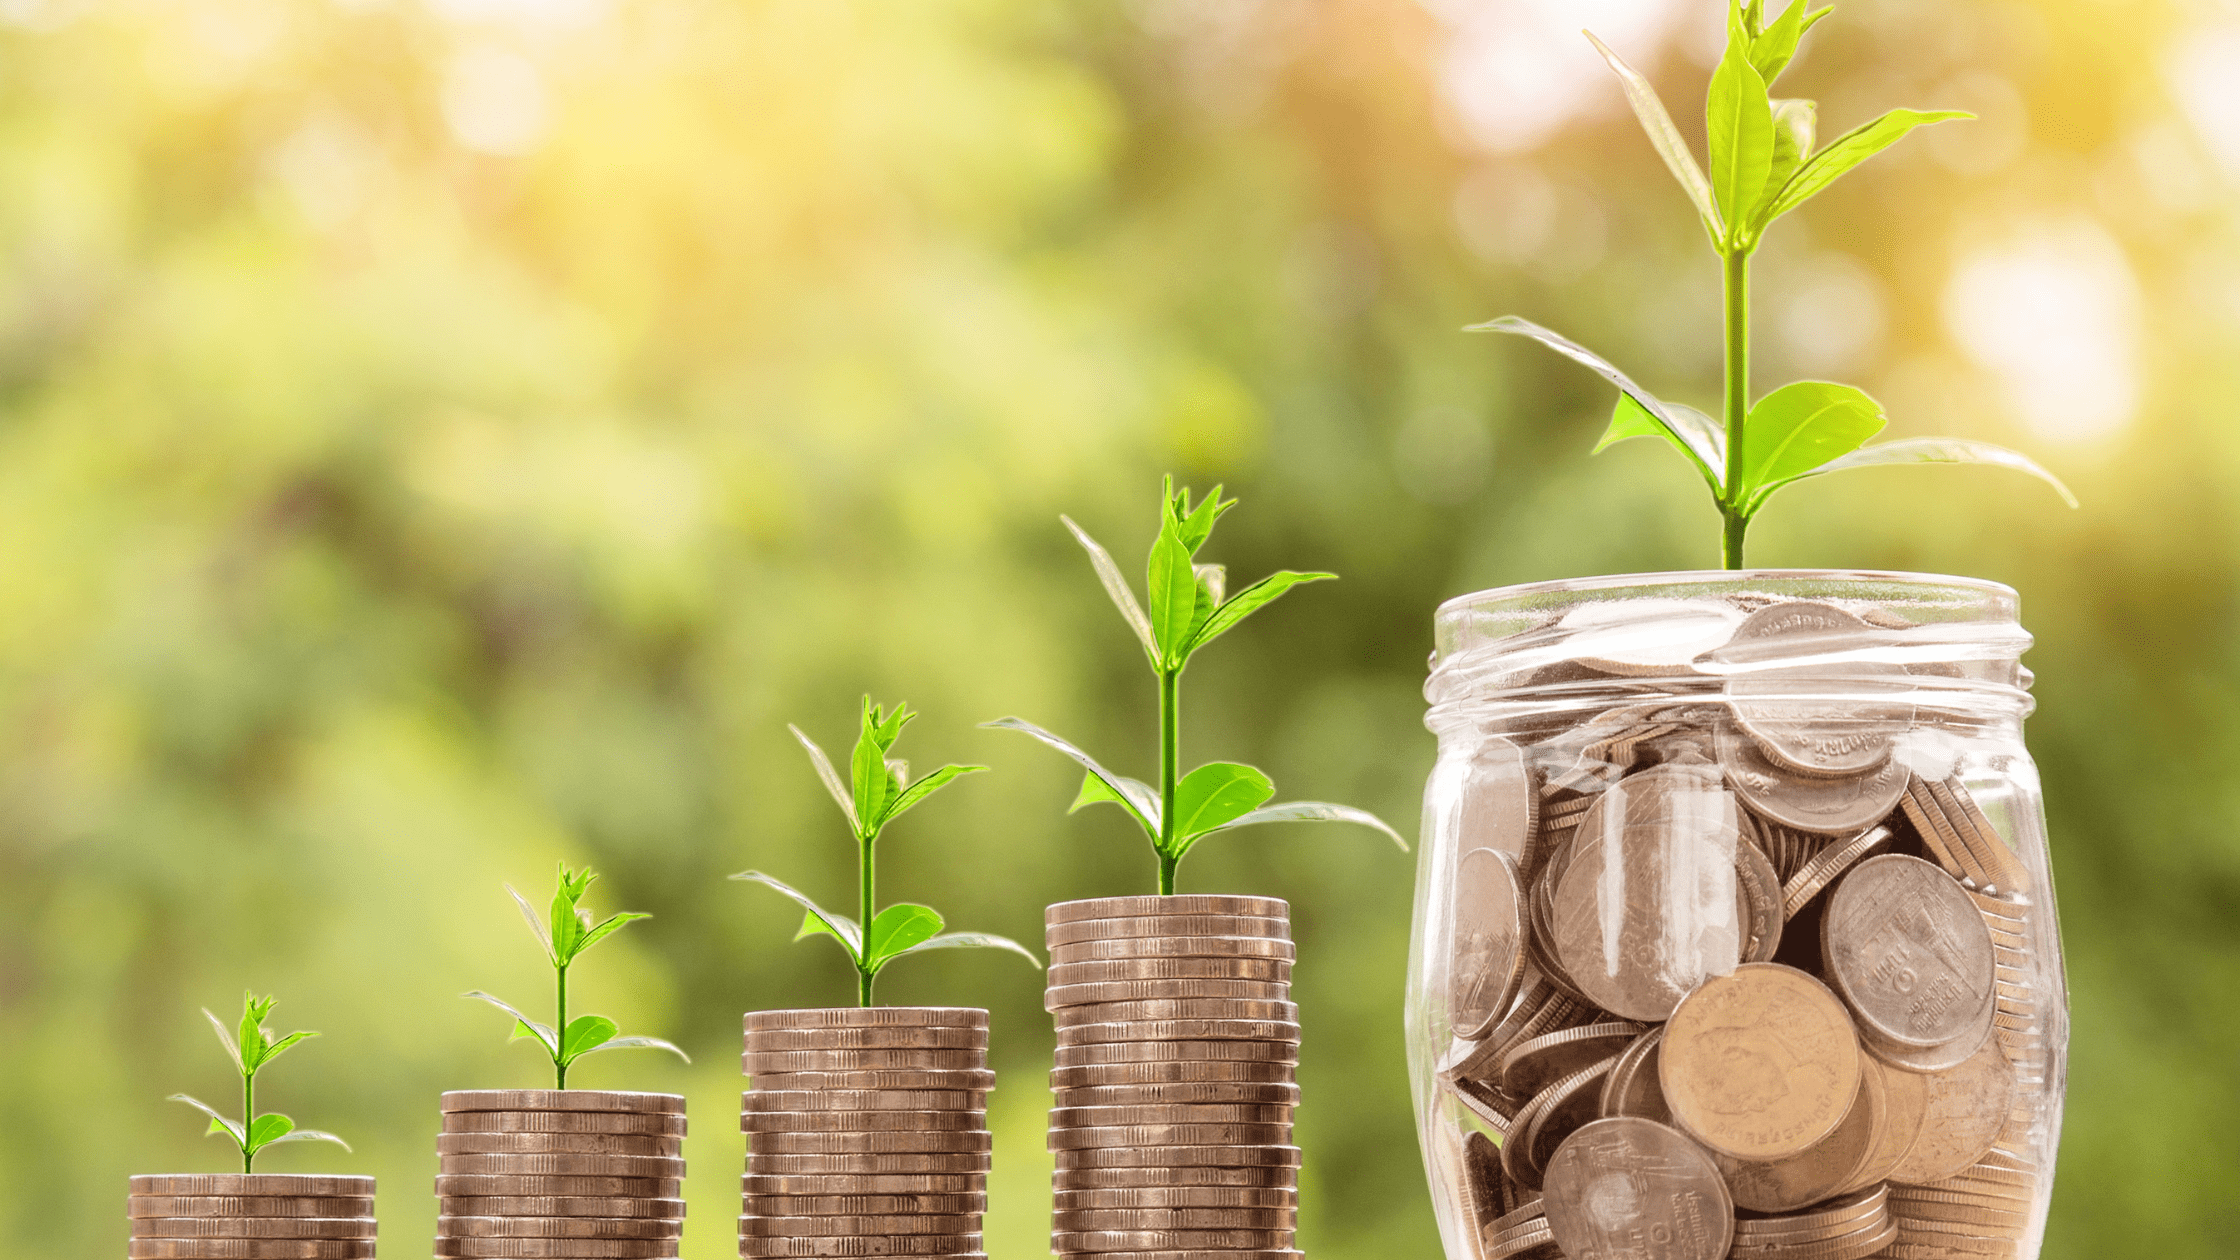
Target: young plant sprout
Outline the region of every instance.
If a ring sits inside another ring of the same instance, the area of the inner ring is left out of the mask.
[[[1775,491],[1800,480],[1840,470],[1893,464],[1968,463],[1995,465],[2031,474],[2049,483],[2072,508],[2077,501],[2053,474],[2020,453],[1983,442],[1946,438],[1909,439],[1865,446],[1886,424],[1881,405],[1858,388],[1813,380],[1789,384],[1750,402],[1750,260],[1771,224],[1919,126],[1974,117],[1961,111],[1892,110],[1815,150],[1816,105],[1810,100],[1772,98],[1771,86],[1791,61],[1804,34],[1832,11],[1798,0],[1768,24],[1763,0],[1729,0],[1727,49],[1711,80],[1707,108],[1709,174],[1701,168],[1648,81],[1591,33],[1587,36],[1620,78],[1632,107],[1656,149],[1690,198],[1723,265],[1725,384],[1723,422],[1652,395],[1602,358],[1544,327],[1510,315],[1468,329],[1528,336],[1595,371],[1622,390],[1611,423],[1594,452],[1636,437],[1660,437],[1687,458],[1706,482],[1723,517],[1722,554],[1726,568],[1741,569],[1747,525]]]
[[[549,1055],[555,1071],[555,1089],[565,1089],[569,1066],[586,1054],[625,1048],[665,1049],[689,1063],[689,1057],[678,1047],[660,1038],[620,1035],[617,1023],[601,1015],[582,1015],[571,1021],[568,1016],[568,969],[583,953],[630,922],[652,917],[642,912],[620,912],[596,923],[580,903],[597,877],[589,867],[573,872],[562,862],[559,867],[556,891],[551,906],[549,931],[527,899],[508,884],[507,888],[542,946],[556,973],[556,1017],[554,1025],[540,1024],[500,998],[478,990],[462,995],[489,1003],[515,1017],[511,1040],[531,1038]]]
[[[1179,862],[1206,836],[1244,826],[1281,821],[1344,821],[1375,827],[1406,850],[1406,840],[1373,814],[1347,806],[1317,802],[1266,803],[1275,792],[1271,780],[1254,766],[1213,761],[1179,776],[1179,682],[1193,654],[1296,586],[1336,577],[1329,573],[1278,571],[1225,598],[1224,567],[1194,563],[1219,517],[1236,503],[1222,500],[1220,485],[1193,508],[1187,488],[1177,494],[1170,476],[1163,489],[1161,527],[1148,558],[1148,614],[1107,552],[1069,518],[1060,518],[1087,552],[1105,590],[1139,640],[1159,685],[1159,788],[1111,772],[1060,736],[1013,716],[984,725],[1022,732],[1060,751],[1087,771],[1071,811],[1107,801],[1122,808],[1144,831],[1158,858],[1158,893],[1172,895]]]
[[[847,820],[858,849],[858,918],[829,913],[800,891],[767,874],[749,870],[730,877],[769,886],[799,904],[806,914],[794,940],[825,934],[840,944],[856,971],[858,1005],[872,1006],[875,979],[888,963],[908,953],[947,948],[996,948],[1014,951],[1041,968],[1041,958],[1020,943],[994,934],[944,931],[945,919],[928,906],[899,902],[880,910],[875,907],[875,849],[882,831],[888,824],[955,779],[987,767],[946,765],[912,783],[906,762],[888,757],[906,724],[916,715],[899,701],[891,714],[864,697],[860,733],[852,754],[850,780],[844,784],[823,750],[796,726],[788,728],[805,748],[819,776]]]
[[[170,1095],[168,1100],[189,1104],[210,1118],[207,1134],[228,1136],[241,1152],[243,1174],[252,1173],[255,1156],[264,1148],[281,1142],[326,1141],[350,1149],[341,1137],[322,1131],[297,1128],[289,1117],[275,1113],[256,1115],[254,1087],[257,1072],[285,1051],[319,1033],[298,1030],[276,1040],[262,1025],[276,1003],[276,998],[246,992],[237,1036],[209,1009],[203,1011],[234,1064],[242,1082],[243,1118],[233,1121],[197,1099],[184,1094]]]

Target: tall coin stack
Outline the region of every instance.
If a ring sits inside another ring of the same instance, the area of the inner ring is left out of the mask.
[[[986,1100],[995,1078],[987,1066],[988,1014],[979,1009],[871,1007],[752,1012],[745,1016],[743,1068],[753,1085],[742,1097],[741,1126],[750,1139],[738,1232],[741,1257],[984,1256],[982,1225],[993,1138],[986,1125]]]
[[[682,1145],[686,1132],[685,1099],[680,1095],[576,1090],[486,1090],[443,1094],[443,1130],[439,1137],[439,1214],[433,1254],[438,1257],[549,1258],[600,1260],[677,1257],[684,1215]]]
[[[1300,1031],[1288,987],[1295,954],[1285,901],[1229,896],[1145,896],[1060,903],[1047,908],[1046,939],[1052,955],[1045,1006],[1055,1015],[1058,1039],[1049,1143],[1056,1156],[1053,1249],[1062,1255],[1233,1252],[1253,1259],[1293,1256],[1300,1149],[1291,1142]]]
[[[140,1260],[338,1260],[375,1256],[374,1177],[280,1174],[136,1175],[129,1181],[130,1257]]]

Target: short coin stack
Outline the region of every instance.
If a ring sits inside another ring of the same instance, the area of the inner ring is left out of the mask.
[[[1058,1039],[1049,1143],[1056,1156],[1053,1249],[1062,1254],[1140,1254],[1199,1257],[1218,1251],[1256,1259],[1293,1256],[1300,1149],[1291,1143],[1300,1031],[1288,986],[1295,954],[1285,901],[1227,896],[1145,896],[1061,903],[1048,908],[1046,938],[1052,957],[1045,1005],[1056,1017]]]
[[[744,1068],[754,1087],[743,1095],[741,1125],[750,1138],[738,1236],[741,1257],[983,1256],[982,1222],[993,1139],[986,1126],[986,1099],[994,1078],[987,1066],[988,1014],[978,1009],[871,1007],[753,1012],[746,1015]]]
[[[679,1095],[575,1090],[454,1091],[443,1096],[443,1130],[439,1137],[439,1214],[433,1254],[438,1257],[621,1259],[677,1257],[684,1215],[682,1143],[686,1132],[685,1099]]]
[[[375,1256],[374,1181],[373,1177],[280,1174],[138,1175],[129,1181],[130,1257],[136,1260],[338,1260]]]

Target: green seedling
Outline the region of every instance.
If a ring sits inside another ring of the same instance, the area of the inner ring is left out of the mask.
[[[1818,381],[1795,382],[1750,402],[1750,260],[1769,226],[1917,127],[1973,117],[1961,111],[1892,110],[1815,150],[1817,107],[1811,100],[1774,98],[1770,87],[1793,59],[1803,35],[1832,11],[1798,0],[1769,24],[1763,0],[1729,0],[1728,44],[1711,81],[1706,112],[1710,171],[1701,168],[1648,81],[1590,33],[1586,35],[1617,75],[1649,138],[1690,199],[1723,265],[1725,384],[1723,422],[1649,393],[1604,359],[1544,327],[1510,315],[1468,329],[1527,336],[1596,371],[1621,391],[1614,416],[1594,452],[1636,437],[1662,438],[1687,459],[1705,481],[1722,516],[1722,558],[1727,568],[1741,569],[1747,525],[1775,492],[1800,480],[1846,469],[1903,464],[1988,464],[2028,473],[2050,484],[2072,508],[2077,500],[2055,476],[2023,454],[1987,443],[1951,438],[1908,439],[1865,446],[1887,423],[1880,403],[1855,387]]]
[[[888,757],[907,723],[916,716],[901,702],[889,713],[864,697],[860,733],[850,759],[850,779],[844,783],[823,750],[796,726],[788,728],[804,747],[825,787],[844,814],[858,849],[858,918],[826,912],[804,893],[765,873],[749,870],[730,877],[763,884],[794,900],[805,912],[796,940],[818,935],[830,936],[844,949],[857,974],[858,1005],[872,1006],[875,980],[886,965],[906,954],[945,948],[995,948],[1016,952],[1041,969],[1041,958],[1020,943],[1001,936],[974,932],[944,932],[945,919],[930,907],[909,902],[875,908],[875,851],[884,827],[956,779],[987,767],[947,765],[913,782],[906,762]]]
[[[265,1065],[304,1040],[320,1035],[316,1032],[296,1031],[276,1040],[262,1025],[278,999],[246,992],[237,1034],[228,1030],[224,1022],[206,1007],[203,1011],[234,1064],[242,1082],[243,1119],[230,1120],[205,1103],[185,1094],[170,1095],[168,1100],[189,1104],[209,1117],[208,1135],[229,1136],[241,1153],[243,1174],[252,1173],[255,1156],[267,1146],[285,1142],[326,1141],[350,1149],[345,1141],[332,1133],[296,1127],[289,1117],[277,1113],[255,1114],[255,1076]]]
[[[565,1089],[569,1066],[586,1054],[629,1048],[649,1048],[669,1051],[689,1063],[689,1056],[674,1044],[655,1037],[620,1035],[617,1023],[601,1015],[568,1016],[568,969],[579,956],[629,923],[652,917],[638,912],[619,912],[597,922],[580,903],[597,877],[589,867],[573,872],[562,862],[559,867],[556,891],[551,905],[549,930],[528,900],[510,886],[506,886],[554,968],[556,977],[556,1020],[551,1026],[535,1021],[510,1004],[486,992],[472,991],[463,996],[486,1002],[515,1017],[511,1040],[532,1039],[546,1052],[554,1067],[556,1089]]]
[[[1220,485],[1193,508],[1188,489],[1176,493],[1170,476],[1163,487],[1161,526],[1148,560],[1148,613],[1107,551],[1069,518],[1060,518],[1086,551],[1107,593],[1140,642],[1159,685],[1159,788],[1110,772],[1066,739],[1014,716],[984,724],[1027,734],[1073,759],[1087,772],[1071,811],[1107,801],[1121,808],[1143,829],[1158,858],[1158,893],[1172,895],[1179,862],[1205,837],[1244,826],[1283,821],[1345,821],[1377,828],[1406,850],[1406,840],[1376,816],[1352,807],[1320,802],[1267,803],[1276,790],[1267,775],[1250,765],[1213,761],[1178,776],[1180,679],[1197,652],[1298,585],[1335,578],[1332,573],[1279,571],[1226,596],[1224,568],[1194,561],[1219,519],[1236,501],[1222,501]]]

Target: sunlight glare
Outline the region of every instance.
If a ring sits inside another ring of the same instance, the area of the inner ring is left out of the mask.
[[[1622,90],[1581,32],[1590,28],[1638,70],[1650,74],[1681,7],[1672,0],[1426,0],[1452,31],[1440,74],[1443,91],[1476,142],[1495,153],[1529,150],[1572,119],[1601,109],[1624,109]]]
[[[2132,419],[2138,400],[2137,347],[2140,298],[2134,273],[2120,246],[2095,222],[2079,219],[2030,227],[2009,241],[1977,251],[1961,265],[1947,289],[1944,306],[1947,326],[1977,364],[2001,380],[2021,423],[2048,440],[2079,441],[2113,436]]]

